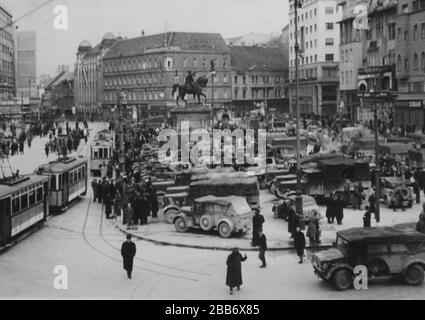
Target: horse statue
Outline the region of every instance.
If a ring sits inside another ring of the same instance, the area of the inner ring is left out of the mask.
[[[175,84],[173,87],[172,95],[174,96],[175,93],[178,92],[176,100],[177,106],[179,106],[179,101],[180,99],[184,101],[187,107],[188,103],[186,99],[185,101],[185,96],[188,94],[192,94],[195,99],[197,95],[199,104],[201,104],[201,102],[200,97],[203,96],[205,100],[205,104],[207,102],[207,98],[206,96],[202,91],[202,89],[206,87],[208,82],[208,78],[206,77],[201,77],[197,78],[193,86],[191,86],[187,84],[183,85]]]

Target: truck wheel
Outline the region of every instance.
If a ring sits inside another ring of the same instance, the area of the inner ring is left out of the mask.
[[[178,232],[182,233],[187,232],[188,228],[188,227],[187,223],[185,219],[181,217],[178,217],[175,222],[175,227],[177,231]]]
[[[169,209],[171,210],[167,210],[164,214],[165,221],[169,224],[172,224],[176,215],[177,215],[178,211],[174,209]]]
[[[225,238],[229,238],[231,236],[232,232],[232,230],[230,226],[227,222],[223,222],[221,223],[220,224],[218,230],[221,237]]]
[[[417,285],[421,284],[424,280],[424,271],[423,267],[417,264],[412,264],[405,270],[404,277],[406,283],[410,285]]]
[[[209,231],[213,228],[214,224],[214,222],[211,216],[207,215],[205,215],[200,218],[200,224],[201,228],[205,231]]]
[[[353,283],[353,279],[351,271],[350,271],[346,269],[339,269],[341,270],[337,270],[333,276],[333,282],[335,286],[338,290],[342,291],[350,289]]]

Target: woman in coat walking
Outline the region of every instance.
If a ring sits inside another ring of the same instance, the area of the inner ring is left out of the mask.
[[[232,253],[228,256],[226,264],[227,264],[227,268],[226,285],[229,287],[231,296],[233,293],[233,289],[235,286],[239,292],[242,282],[242,276],[241,263],[247,259],[246,253],[244,257],[240,253],[238,248],[234,248]]]
[[[310,242],[310,246],[314,246],[320,243],[320,230],[318,212],[314,212],[313,216],[310,218],[307,231],[307,238],[308,236]]]
[[[303,259],[306,242],[305,241],[305,237],[303,233],[298,226],[296,229],[296,232],[294,238],[294,246],[297,252],[297,254],[300,259],[299,264],[301,264],[303,263]]]

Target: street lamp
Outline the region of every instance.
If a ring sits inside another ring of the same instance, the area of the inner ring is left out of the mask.
[[[297,179],[297,187],[296,208],[297,214],[302,214],[301,179],[300,156],[300,134],[299,129],[300,131],[299,124],[300,120],[299,99],[299,76],[298,72],[299,66],[299,54],[298,31],[298,8],[301,8],[302,4],[301,3],[302,0],[294,0],[295,17],[294,21],[295,25],[295,73],[296,89],[295,87],[296,95],[296,127],[297,135],[296,139],[297,147],[297,169],[296,173]]]

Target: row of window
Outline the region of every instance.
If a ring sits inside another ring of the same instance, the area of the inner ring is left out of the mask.
[[[317,24],[312,25],[308,26],[301,26],[299,30],[298,31],[298,38],[300,38],[302,33],[303,35],[305,31],[305,35],[312,34],[313,32],[317,32]],[[326,22],[328,23],[325,23],[325,29],[328,31],[333,31],[334,29],[334,23],[330,22]],[[295,32],[289,34],[291,40],[295,39]],[[313,26],[314,26],[314,30],[313,27]]]
[[[355,83],[354,78],[354,73],[351,69],[351,71],[341,71],[341,84],[353,84]]]
[[[174,59],[170,57],[160,58],[153,58],[151,57],[146,59],[140,58],[129,58],[125,60],[105,62],[104,66],[105,68],[105,72],[113,72],[132,71],[143,70],[156,69],[161,68],[170,69],[174,68]],[[207,70],[211,69],[210,68],[210,61],[206,59],[190,58],[183,57],[180,64],[184,68],[191,68],[195,69],[200,68]],[[223,58],[221,66],[218,63],[218,58],[215,58],[214,61],[216,67],[221,67],[225,69],[229,68],[229,63],[227,58]]]
[[[418,53],[414,53],[413,56],[413,70],[415,71],[419,71],[419,69],[423,71],[425,71],[425,52],[422,52],[420,58]],[[401,55],[398,55],[397,60],[397,69],[398,73],[403,71],[403,65],[404,67],[404,71],[409,71],[409,58],[405,58],[403,64],[403,60]],[[420,65],[419,62],[419,58],[420,60]]]
[[[251,89],[251,98],[253,99],[270,98],[270,90],[263,89],[261,90]],[[282,96],[282,92],[281,88],[275,88],[274,91],[274,97],[277,98],[281,98]],[[244,99],[248,98],[247,97],[247,91],[248,90],[246,87],[242,89],[242,92],[241,97]],[[237,86],[234,90],[234,98],[237,99],[239,98],[239,91],[240,91],[238,87]]]
[[[38,204],[43,201],[43,187],[40,185],[29,188],[26,192],[21,193],[20,195],[15,195],[12,199],[12,215],[15,215],[28,208]]]
[[[419,25],[415,24],[416,25],[413,25],[413,40],[425,39],[425,22],[421,24],[420,35],[419,37]],[[409,30],[404,30],[404,34],[403,32],[401,27],[397,29],[397,41],[400,42],[404,39],[404,41],[408,41],[410,40],[409,35]],[[392,23],[388,25],[388,36],[390,40],[395,40],[396,36],[396,27],[395,23]]]
[[[309,18],[312,19],[314,13],[314,17],[318,16],[317,15],[317,8],[315,8],[303,13],[302,12],[299,16],[298,14],[298,22],[306,20],[306,22]],[[335,8],[331,6],[327,7],[325,7],[325,15],[330,15],[334,14],[335,10]],[[291,26],[294,22],[295,24],[295,17],[294,19],[290,19],[290,24]],[[294,9],[293,5],[290,5],[290,11],[292,11]],[[306,4],[308,3],[303,3]]]
[[[255,75],[257,76],[251,76],[251,83],[256,84],[261,84],[259,85],[265,84],[269,84],[270,82],[270,76],[261,76]],[[238,75],[234,76],[234,84],[238,84],[239,80],[240,77],[242,81],[241,83],[244,84],[246,84],[247,77],[245,76],[236,76]],[[281,83],[282,79],[282,77],[280,76],[274,76],[274,83]]]
[[[63,174],[53,175],[50,178],[50,190],[60,190],[67,186],[74,184],[80,181],[85,179],[86,175],[86,165],[83,165],[68,172]],[[56,176],[57,178],[58,181],[56,181]]]
[[[318,60],[317,54],[314,55],[314,59],[313,61],[313,56],[312,54],[309,58],[308,56],[299,58],[299,65],[302,65],[312,63],[316,63]],[[333,62],[334,60],[334,54],[325,54],[325,61],[328,62]],[[290,65],[291,63],[291,67],[295,67],[295,59],[292,59]]]

